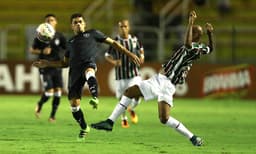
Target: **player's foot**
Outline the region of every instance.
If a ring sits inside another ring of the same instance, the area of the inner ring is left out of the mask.
[[[36,118],[40,118],[40,108],[38,104],[37,104],[35,108],[35,114]]]
[[[121,123],[121,126],[124,128],[129,128],[129,124],[127,119],[123,119]]]
[[[128,110],[130,114],[132,123],[137,124],[138,122],[138,117],[134,110],[132,110],[129,108]]]
[[[77,140],[80,141],[84,141],[85,139],[85,138],[90,131],[90,127],[88,125],[85,130],[81,129],[83,130],[80,130]]]
[[[104,121],[102,121],[97,123],[91,124],[91,127],[95,129],[101,130],[112,131],[113,127],[113,124],[112,124],[106,120]]]
[[[194,146],[201,146],[203,144],[203,140],[201,138],[194,135],[193,135],[191,139],[190,140]]]
[[[92,97],[94,98],[90,99],[89,104],[92,105],[93,109],[97,109],[98,107],[99,101],[97,97]]]
[[[51,117],[47,120],[51,123],[55,123],[56,121],[57,120],[53,117]]]

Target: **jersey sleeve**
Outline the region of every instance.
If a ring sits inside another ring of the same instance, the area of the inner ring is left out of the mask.
[[[203,54],[209,54],[210,53],[210,49],[209,46],[208,46],[204,44],[200,44],[199,49],[200,53]]]
[[[107,36],[105,34],[98,30],[93,30],[92,33],[93,31],[93,35],[96,40],[96,41],[100,42],[104,42],[106,40]]]

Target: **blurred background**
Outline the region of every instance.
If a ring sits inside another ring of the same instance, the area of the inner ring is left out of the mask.
[[[72,13],[77,12],[81,12],[86,17],[88,28],[94,28],[99,29],[109,36],[113,36],[116,32],[117,21],[123,18],[127,18],[131,21],[133,31],[143,42],[146,53],[146,61],[161,61],[169,56],[171,50],[181,44],[183,40],[184,28],[187,22],[187,17],[189,10],[193,9],[197,12],[199,17],[195,23],[203,25],[207,22],[213,23],[215,30],[215,53],[207,58],[202,58],[199,62],[222,63],[228,63],[232,64],[241,63],[256,63],[255,58],[256,52],[253,50],[256,46],[256,40],[254,37],[256,33],[255,22],[256,24],[256,1],[252,0],[159,0],[74,0],[70,1],[54,0],[46,0],[42,1],[36,0],[9,0],[7,1],[2,1],[0,5],[0,60],[22,60],[31,58],[27,50],[33,40],[35,27],[43,21],[43,17],[48,13],[54,13],[58,18],[58,30],[64,33],[68,37],[72,35],[70,28],[70,22],[69,18]]]
[[[196,75],[189,77],[188,81],[195,81],[199,74],[213,67],[206,67],[203,71],[201,67],[207,64],[229,66],[246,65],[246,68],[249,73],[247,89],[255,88],[255,75],[256,53],[254,50],[256,47],[256,41],[255,37],[256,33],[256,1],[252,0],[74,0],[70,1],[56,0],[9,0],[0,2],[0,62],[4,64],[0,73],[5,74],[10,70],[10,73],[13,78],[9,80],[6,76],[0,78],[0,91],[8,91],[8,85],[6,81],[13,82],[13,89],[9,92],[16,92],[18,79],[16,69],[17,61],[29,63],[25,65],[27,68],[35,57],[30,54],[28,50],[32,43],[35,35],[35,28],[42,22],[45,15],[49,13],[56,14],[58,21],[57,30],[64,33],[67,38],[70,38],[73,34],[70,28],[70,14],[78,12],[82,13],[86,19],[88,28],[98,29],[111,37],[116,35],[117,31],[117,22],[121,19],[126,18],[130,20],[132,32],[142,41],[145,51],[145,57],[146,65],[149,63],[155,63],[160,64],[172,54],[172,50],[180,46],[183,42],[185,28],[187,24],[187,18],[190,10],[195,10],[199,16],[195,23],[204,26],[206,22],[212,23],[214,27],[214,43],[215,49],[213,53],[200,59],[196,64],[200,64],[193,70]],[[245,67],[239,70],[233,70],[236,76],[234,83],[241,78],[245,78],[241,74],[247,75],[244,71]],[[27,86],[25,82],[30,82],[36,80],[34,75],[32,80],[29,73],[24,79],[21,84]],[[98,59],[99,63],[104,63],[104,54],[99,54]],[[199,82],[205,81],[202,76]],[[207,38],[203,37],[203,41],[207,42]],[[238,90],[242,88],[238,85]],[[216,83],[214,79],[212,84]],[[9,63],[14,61],[15,64]],[[102,51],[104,53],[104,45]]]

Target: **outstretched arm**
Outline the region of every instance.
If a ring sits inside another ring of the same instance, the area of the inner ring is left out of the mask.
[[[205,25],[207,33],[209,43],[208,41],[208,45],[210,49],[210,52],[213,51],[213,41],[212,37],[213,27],[210,23],[206,23],[206,25]]]
[[[69,64],[68,59],[67,57],[63,57],[65,58],[61,61],[50,61],[42,59],[34,62],[33,63],[32,65],[39,68],[54,67],[60,67],[65,68],[63,67],[68,67]]]
[[[135,64],[139,66],[140,66],[141,62],[139,58],[134,54],[128,50],[116,41],[108,37],[107,37],[105,41],[105,42],[109,44],[114,48],[120,52],[125,54],[130,57]]]
[[[191,11],[189,15],[189,22],[188,24],[186,33],[184,43],[187,48],[191,48],[192,40],[192,29],[194,22],[194,21],[197,17],[196,13],[195,11]]]

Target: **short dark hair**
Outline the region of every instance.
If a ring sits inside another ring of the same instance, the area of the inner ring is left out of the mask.
[[[70,18],[70,22],[72,23],[72,20],[75,18],[82,17],[84,19],[83,15],[80,13],[75,13],[73,14],[72,14]]]
[[[55,14],[50,13],[45,15],[45,19],[49,17],[52,17],[56,18]]]

